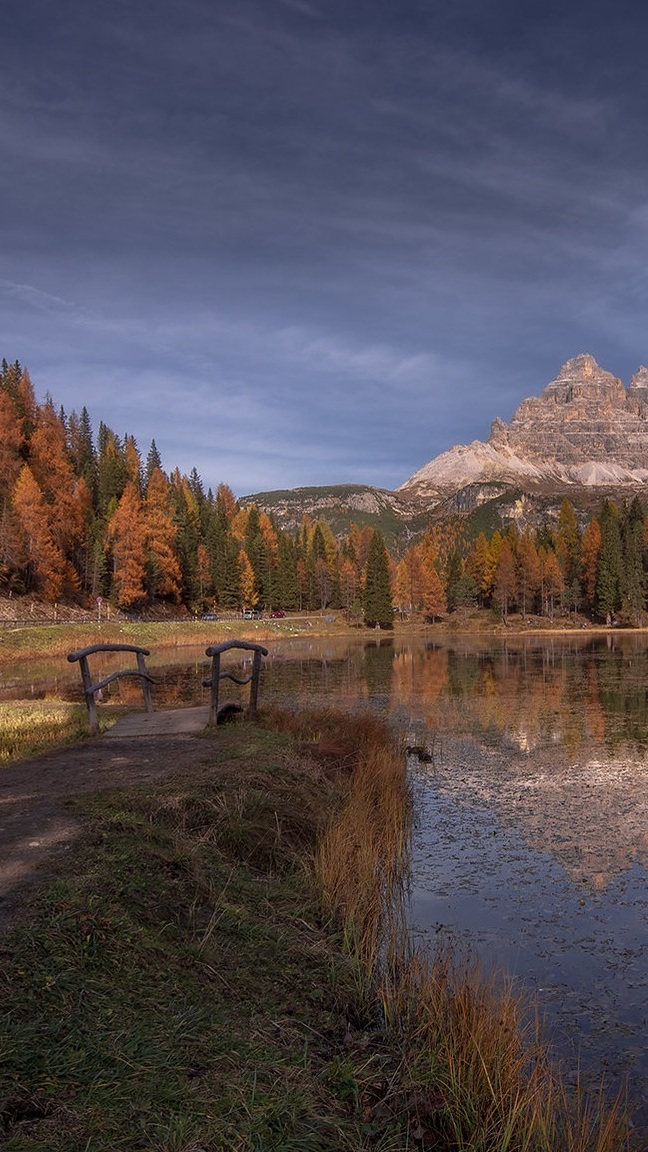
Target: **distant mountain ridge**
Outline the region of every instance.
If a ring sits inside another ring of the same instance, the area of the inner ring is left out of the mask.
[[[467,515],[484,503],[502,500],[507,506],[505,518],[518,520],[533,519],[541,508],[543,516],[567,494],[577,506],[589,507],[607,496],[622,499],[648,491],[648,369],[641,365],[626,388],[620,380],[599,366],[591,354],[581,354],[567,361],[538,397],[524,399],[508,424],[496,417],[487,441],[454,446],[428,462],[394,492],[362,485],[338,485],[327,488],[302,488],[280,493],[262,493],[249,498],[276,515],[281,527],[295,527],[305,512],[314,519],[320,514],[336,520],[340,530],[355,519],[381,527],[384,520],[390,521],[389,536],[411,533],[424,520],[444,514]]]

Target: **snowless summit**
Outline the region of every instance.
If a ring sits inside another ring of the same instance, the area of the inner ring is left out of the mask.
[[[635,488],[648,482],[648,369],[641,366],[626,389],[621,381],[599,366],[593,356],[584,353],[569,360],[539,396],[523,400],[508,424],[498,418],[493,421],[488,442],[474,441],[469,445],[450,448],[417,471],[398,491],[405,496],[417,497],[429,504],[442,500],[470,485],[513,486],[527,491],[554,488]]]

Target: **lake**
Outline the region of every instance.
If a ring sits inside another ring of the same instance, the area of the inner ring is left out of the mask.
[[[648,1120],[648,648],[644,637],[620,633],[596,638],[587,635],[427,642],[377,636],[375,640],[299,639],[271,642],[261,678],[260,703],[275,701],[295,706],[336,703],[348,708],[372,708],[391,721],[406,746],[425,751],[409,754],[416,805],[411,896],[411,925],[416,939],[452,945],[460,954],[508,973],[535,995],[550,1039],[569,1076],[579,1068],[595,1077],[605,1071],[614,1085],[627,1075],[642,1124]],[[203,648],[172,651],[149,663],[158,682],[153,694],[158,707],[207,702],[201,683],[210,670]],[[60,662],[4,669],[0,678],[0,698],[57,695],[81,699],[78,669]],[[133,682],[121,682],[110,698],[137,703],[139,690]],[[222,699],[237,699],[239,690],[225,680]]]

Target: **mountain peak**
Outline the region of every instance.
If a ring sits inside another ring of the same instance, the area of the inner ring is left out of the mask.
[[[568,360],[562,367],[555,380],[548,384],[542,393],[540,399],[562,403],[571,403],[583,400],[591,402],[595,399],[612,404],[624,404],[626,396],[625,389],[621,381],[610,373],[600,367],[592,354],[585,353]]]
[[[567,361],[540,395],[523,400],[508,424],[496,417],[487,442],[454,447],[428,463],[401,487],[408,492],[440,500],[465,485],[515,485],[524,489],[555,485],[604,488],[645,485],[648,475],[648,369],[640,366],[627,391],[620,379],[599,366],[593,355],[585,352]]]

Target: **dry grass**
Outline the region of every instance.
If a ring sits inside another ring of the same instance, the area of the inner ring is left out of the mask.
[[[343,717],[338,713],[322,712],[276,717],[274,723],[292,731],[321,757],[329,755],[344,779],[337,808],[314,853],[314,870],[325,912],[342,926],[346,950],[357,960],[360,999],[379,1003],[384,1030],[400,1055],[399,1070],[389,1089],[393,1107],[408,1117],[413,1146],[455,1152],[621,1152],[634,1146],[622,1100],[608,1101],[603,1090],[593,1098],[580,1087],[570,1092],[549,1061],[530,1002],[499,976],[486,978],[477,968],[458,970],[447,952],[430,955],[411,950],[403,899],[407,873],[411,799],[405,763],[384,723],[369,715]]]
[[[449,956],[411,953],[402,899],[407,880],[411,801],[406,765],[386,725],[369,714],[346,716],[329,711],[294,714],[273,711],[255,725],[225,726],[211,734],[218,750],[210,766],[153,788],[126,790],[83,801],[89,836],[71,871],[41,896],[20,932],[0,943],[4,1013],[0,1044],[5,1057],[0,1084],[0,1142],[13,1152],[70,1152],[81,1147],[106,1152],[142,1147],[183,1152],[413,1152],[627,1152],[633,1146],[620,1104],[566,1090],[547,1059],[527,1001],[476,971],[456,970]]]
[[[87,735],[88,725],[86,708],[77,704],[54,701],[40,701],[27,703],[20,702],[0,704],[0,763],[31,755],[44,749],[75,742]]]

